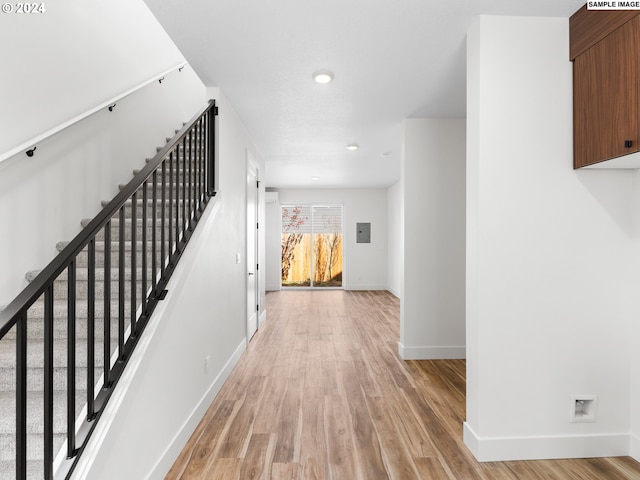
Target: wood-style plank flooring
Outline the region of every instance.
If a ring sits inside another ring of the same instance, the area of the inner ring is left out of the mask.
[[[457,480],[466,479],[501,480],[544,479],[607,480],[640,480],[640,464],[627,457],[575,460],[478,463],[462,442],[462,426],[465,416],[465,362],[461,360],[422,361],[401,362],[397,354],[399,331],[399,301],[387,292],[329,290],[325,291],[284,291],[267,293],[267,320],[252,340],[249,347],[214,401],[166,478],[170,479],[377,480]]]

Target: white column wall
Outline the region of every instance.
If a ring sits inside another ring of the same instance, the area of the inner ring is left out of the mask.
[[[275,291],[280,290],[281,286],[281,213],[281,206],[279,201],[274,201],[266,204],[266,220],[265,224],[266,238],[265,274],[266,280],[266,290],[271,291]]]
[[[640,321],[637,320],[639,316],[636,309],[633,316],[630,336],[631,346],[631,390],[630,409],[631,423],[630,434],[631,438],[630,445],[630,455],[640,462],[640,357]],[[634,196],[633,200],[634,212],[634,239],[640,239],[640,170],[634,170]]]
[[[399,352],[403,359],[465,358],[465,119],[409,119],[404,121],[404,143],[402,159],[402,180],[404,187],[404,233],[403,272],[401,302],[401,330]]]
[[[524,18],[481,16],[468,33],[467,282],[467,420],[465,424],[465,441],[479,460],[498,460],[625,455],[629,453],[631,353],[633,332],[637,332],[639,277],[639,255],[632,222],[633,174],[627,171],[573,171],[572,166],[572,68],[568,58],[568,19]],[[597,421],[593,423],[569,423],[570,395],[598,395]],[[637,380],[638,366],[632,370]]]
[[[403,222],[404,216],[403,193],[402,182],[398,181],[387,189],[387,196],[388,200],[387,205],[388,239],[387,276],[387,289],[397,297],[401,297],[401,285],[404,266],[403,262],[404,240],[403,236],[404,232]]]

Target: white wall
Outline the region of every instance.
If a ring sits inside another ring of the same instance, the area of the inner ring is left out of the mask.
[[[131,361],[134,368],[124,375],[129,376],[118,385],[114,394],[116,401],[106,407],[107,422],[99,424],[87,448],[92,454],[82,458],[74,478],[90,478],[94,480],[120,478],[164,478],[245,348],[246,324],[246,221],[246,150],[264,166],[239,119],[224,96],[220,95],[218,125],[219,191],[213,207],[208,208],[169,284],[167,298],[161,303],[141,341],[148,345],[135,353]],[[241,263],[236,263],[236,253],[241,253]],[[208,370],[204,360],[208,355]]]
[[[0,81],[0,132],[0,155],[38,135],[112,98],[184,61],[180,52],[153,16],[142,0],[117,0],[106,2],[92,1],[56,0],[54,4],[44,2],[46,12],[38,14],[3,14],[0,18],[0,37],[3,47],[0,51],[0,61],[3,71]]]
[[[0,223],[3,232],[0,238],[0,306],[9,303],[26,284],[25,273],[30,270],[42,269],[57,253],[56,242],[73,239],[80,230],[80,219],[93,217],[101,208],[100,200],[109,200],[118,192],[118,183],[127,183],[132,177],[132,170],[144,166],[146,157],[152,157],[160,146],[206,102],[205,87],[188,64],[182,71],[169,73],[161,84],[156,81],[118,102],[113,112],[104,109],[46,140],[37,143],[35,154],[31,159],[22,152],[0,163]],[[0,77],[0,112],[1,138],[13,142],[26,133],[15,130],[21,125],[35,127],[43,116],[58,120],[58,102],[63,101],[73,105],[74,111],[89,108],[98,98],[113,96],[113,87],[127,88],[142,78],[150,79],[165,67],[181,58],[174,48],[165,48],[165,35],[141,1],[109,3],[118,17],[110,13],[97,19],[99,2],[64,2],[48,5],[49,11],[39,15],[1,15],[0,42],[14,47],[2,49],[3,73]],[[101,61],[110,62],[114,55],[123,57],[113,65],[114,72],[123,74],[123,80],[110,82],[111,74],[106,76],[110,89],[101,91],[103,78],[93,83],[93,76],[104,72]],[[153,39],[161,50],[141,57],[128,75],[122,71],[130,53],[139,55]],[[97,18],[85,20],[96,29],[96,36],[86,34],[86,25],[77,20],[93,14]],[[47,91],[49,82],[57,84],[57,90],[45,99],[31,93]],[[89,97],[83,96],[84,86],[75,85],[79,78],[97,90]],[[28,73],[37,76],[23,83],[24,69],[44,68],[48,70]],[[88,48],[96,54],[77,59],[78,49]],[[68,43],[77,40],[78,46],[64,49],[56,42]],[[142,45],[128,43],[131,37],[143,36]],[[39,48],[27,54],[20,49],[29,47],[35,41]],[[52,58],[48,43],[60,47]],[[28,122],[22,119],[23,112],[32,112]],[[32,31],[46,18],[42,31]],[[110,50],[107,54],[106,33],[108,29]],[[28,17],[29,23],[21,29],[22,19]],[[77,21],[68,25],[68,17]]]
[[[632,321],[631,332],[629,336],[631,343],[631,384],[630,413],[631,419],[630,434],[631,438],[630,451],[630,455],[640,462],[640,410],[637,405],[640,405],[640,324],[636,310]],[[634,231],[633,236],[636,240],[640,238],[640,170],[634,170],[634,196],[633,200],[634,212]]]
[[[480,461],[498,460],[623,455],[629,454],[631,338],[638,320],[639,256],[632,222],[633,174],[625,171],[573,171],[572,164],[572,68],[568,58],[568,19],[481,16],[468,33],[467,280],[467,417],[464,440]],[[569,423],[570,395],[598,395],[597,423]],[[637,396],[638,366],[634,366],[635,392]]]
[[[401,300],[401,328],[399,352],[403,359],[465,358],[465,123],[464,119],[409,119],[404,121],[403,130],[402,180],[404,187],[404,267]]]
[[[387,243],[388,247],[387,266],[387,289],[397,297],[401,297],[401,285],[404,268],[403,259],[404,261],[404,225],[403,221],[404,217],[404,195],[401,181],[398,181],[387,189],[387,218],[388,230]]]
[[[281,237],[279,233],[281,230],[281,205],[279,200],[266,203],[266,220],[265,224],[266,240],[266,247],[265,264],[266,290],[271,291],[276,291],[281,289]]]
[[[353,290],[378,290],[387,288],[387,190],[382,188],[358,189],[313,189],[278,189],[280,204],[342,204],[344,220],[343,245],[343,288]],[[267,207],[267,252],[268,264],[267,281],[271,286],[276,281],[273,270],[277,265],[278,279],[280,285],[280,210],[276,207]],[[356,243],[356,223],[371,222],[371,244]]]

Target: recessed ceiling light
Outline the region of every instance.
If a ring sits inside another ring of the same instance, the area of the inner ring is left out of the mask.
[[[325,84],[330,82],[333,80],[334,76],[331,72],[327,71],[317,71],[319,72],[315,72],[312,76],[314,80],[318,83]]]
[[[346,148],[351,151],[354,151],[358,149],[359,148],[357,144],[350,144],[349,146],[348,144]]]
[[[313,181],[317,181],[321,178],[319,177],[312,177],[311,178]]]

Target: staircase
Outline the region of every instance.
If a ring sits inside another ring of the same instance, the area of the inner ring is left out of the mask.
[[[90,253],[88,245],[76,255],[73,267],[63,270],[52,282],[52,324],[47,328],[45,294],[41,295],[27,310],[26,415],[26,477],[20,477],[16,471],[16,400],[19,396],[16,369],[18,325],[14,325],[0,341],[0,480],[51,478],[56,464],[68,462],[67,473],[72,466],[67,459],[69,448],[74,457],[91,431],[94,417],[100,413],[139,336],[137,324],[146,324],[147,311],[152,309],[198,219],[207,197],[205,178],[205,123],[198,123],[196,129],[174,149],[158,148],[158,155],[146,162],[156,161],[159,167],[109,219],[110,227],[100,228],[92,241],[95,250]],[[52,376],[47,380],[45,360],[47,349],[46,330],[52,332]],[[37,281],[40,270],[26,273],[27,281]],[[59,242],[56,247],[60,253],[66,250],[70,242]],[[46,382],[51,385],[52,402],[47,402]],[[91,227],[93,219],[82,219],[81,227]],[[50,435],[45,434],[48,416],[52,418]],[[75,393],[68,394],[70,384],[75,384]],[[140,175],[140,170],[134,170],[134,177]],[[103,202],[101,206],[106,207],[112,202]],[[122,191],[130,186],[120,185]]]

